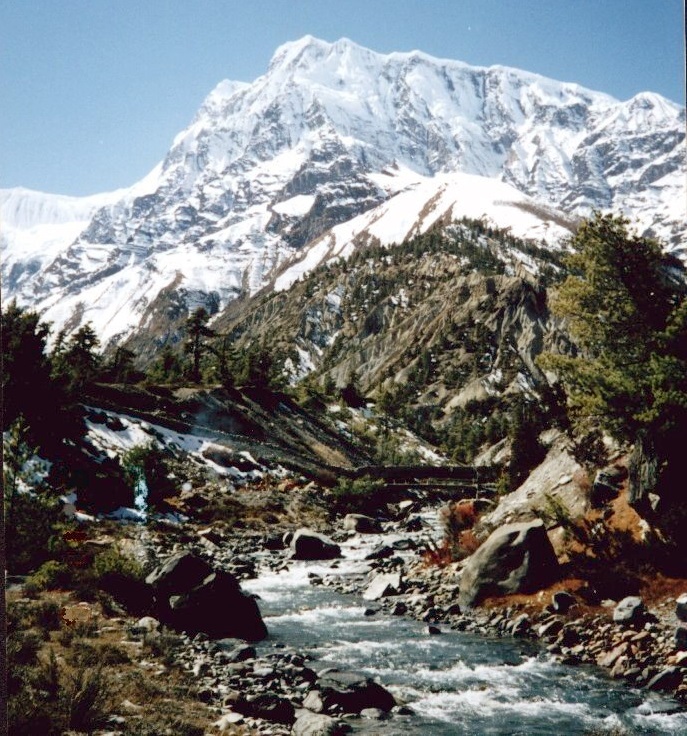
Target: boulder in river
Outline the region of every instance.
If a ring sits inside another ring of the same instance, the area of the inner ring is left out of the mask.
[[[339,711],[358,714],[363,710],[369,708],[377,708],[382,711],[389,712],[396,704],[394,697],[383,687],[372,679],[362,674],[353,672],[342,672],[334,670],[329,671],[318,679],[314,687],[307,696],[303,704],[306,709],[319,713],[329,713]]]
[[[344,517],[343,524],[343,529],[347,531],[352,531],[364,534],[369,534],[380,533],[382,530],[380,522],[372,517],[361,514],[348,514]]]
[[[305,528],[301,528],[296,531],[290,541],[290,545],[292,552],[292,558],[296,560],[320,560],[337,558],[341,556],[341,550],[339,546],[326,536]]]
[[[402,577],[401,573],[380,573],[375,576],[363,594],[364,600],[377,600],[381,598],[400,594],[402,586]]]
[[[463,570],[459,591],[459,605],[464,608],[476,606],[488,597],[506,595],[520,592],[529,593],[545,587],[553,581],[558,571],[558,562],[542,521],[538,519],[533,521],[508,524],[496,529],[468,560]]]

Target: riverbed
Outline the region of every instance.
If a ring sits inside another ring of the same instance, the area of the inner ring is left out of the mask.
[[[604,734],[687,734],[687,714],[665,697],[624,686],[591,667],[562,665],[530,641],[508,638],[489,638],[441,627],[441,634],[430,635],[424,623],[369,610],[375,608],[358,596],[344,595],[330,588],[311,584],[311,575],[356,576],[370,569],[363,557],[380,541],[393,541],[394,535],[353,535],[342,546],[343,560],[328,562],[291,562],[287,571],[263,570],[257,578],[243,582],[244,589],[259,596],[259,605],[271,636],[262,646],[268,648],[280,641],[311,657],[314,670],[332,667],[363,672],[379,680],[413,714],[392,716],[385,721],[362,719],[350,721],[355,734],[497,735]]]

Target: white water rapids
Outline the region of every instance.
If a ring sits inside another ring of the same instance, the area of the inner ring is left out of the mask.
[[[651,693],[626,687],[592,668],[560,665],[528,641],[479,637],[443,627],[440,636],[428,636],[423,623],[378,612],[374,617],[364,616],[367,604],[360,598],[340,594],[327,587],[310,585],[308,574],[357,574],[370,568],[363,558],[377,544],[400,538],[396,535],[354,535],[342,546],[344,560],[319,563],[292,562],[288,571],[262,573],[256,579],[242,582],[244,589],[260,596],[259,604],[270,634],[266,647],[278,640],[312,657],[314,669],[335,666],[372,675],[415,712],[411,716],[391,716],[387,721],[353,720],[354,732],[390,736],[400,734],[448,736],[469,735],[549,736],[553,734],[600,736],[679,734],[687,734],[687,712],[669,712],[672,701]]]

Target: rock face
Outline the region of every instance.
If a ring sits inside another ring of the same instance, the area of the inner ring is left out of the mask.
[[[214,571],[206,561],[189,553],[182,553],[172,557],[148,576],[147,583],[153,588],[159,618],[163,623],[191,634],[202,632],[213,638],[233,637],[257,642],[267,636],[267,631],[255,600],[243,593],[235,576],[223,571]]]
[[[304,702],[304,707],[318,713],[328,713],[340,711],[347,713],[359,713],[366,708],[376,708],[385,712],[390,711],[396,704],[394,697],[387,690],[370,678],[358,673],[331,671],[319,678],[314,689],[309,693]]]
[[[550,583],[555,577],[558,567],[558,562],[541,519],[530,522],[508,524],[494,531],[484,543],[469,559],[463,571],[459,591],[459,605],[464,608],[476,606],[487,597],[522,592],[532,592]]]
[[[341,556],[341,550],[339,546],[326,536],[305,528],[301,528],[295,532],[290,542],[290,546],[292,550],[292,558],[298,560],[320,560],[337,558]]]

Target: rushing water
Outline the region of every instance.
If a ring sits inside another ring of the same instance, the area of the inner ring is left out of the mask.
[[[380,612],[373,617],[365,616],[366,604],[360,599],[309,583],[308,574],[353,573],[366,569],[363,557],[380,538],[376,536],[362,540],[357,536],[344,546],[345,560],[334,570],[326,563],[293,563],[288,571],[263,573],[257,579],[243,583],[246,589],[260,596],[260,607],[273,640],[280,640],[313,657],[316,670],[331,666],[368,673],[379,680],[402,702],[413,708],[413,716],[395,716],[383,722],[361,720],[353,724],[355,732],[390,736],[400,734],[449,736],[490,734],[527,736],[559,734],[687,734],[687,713],[662,713],[672,701],[645,692],[627,688],[591,668],[558,665],[530,643],[511,639],[490,639],[444,628],[440,636],[428,636],[424,625],[416,621],[388,616]]]

